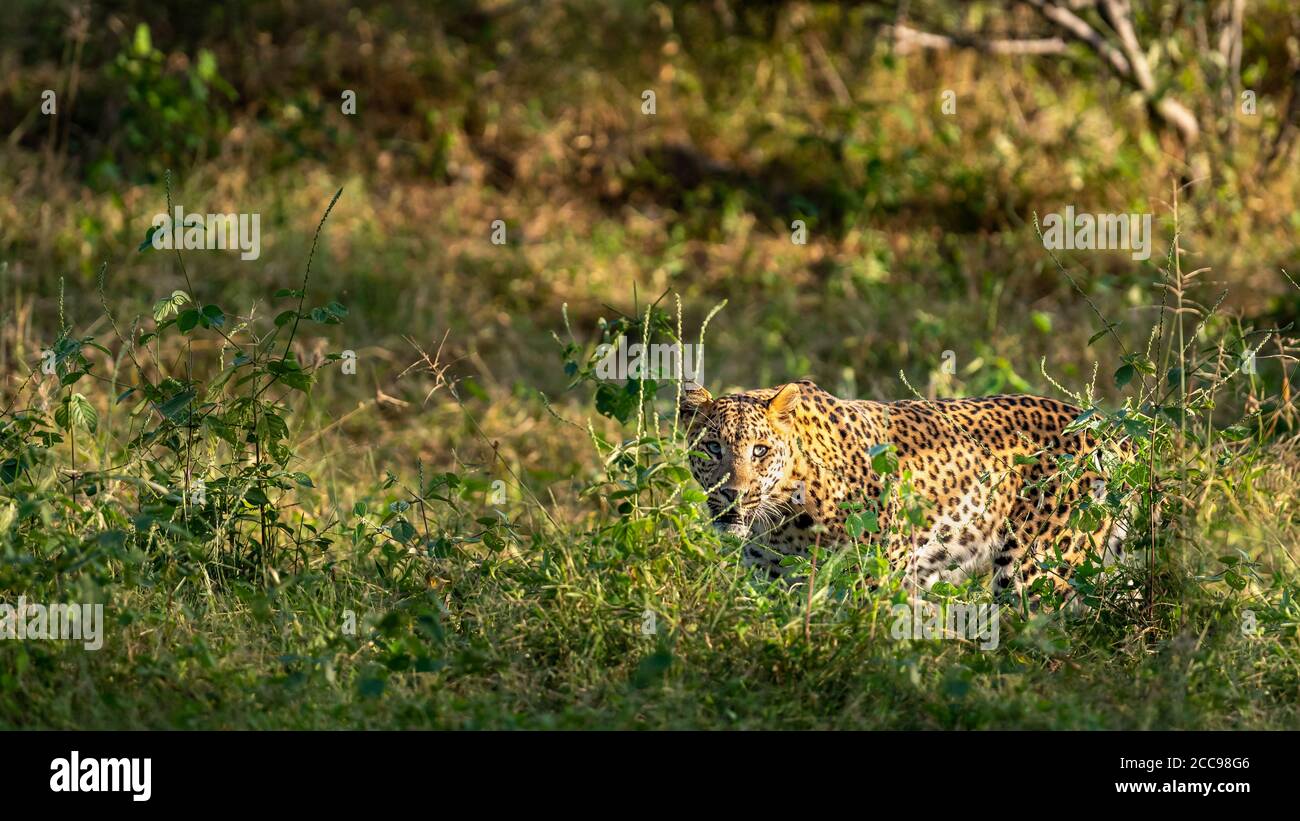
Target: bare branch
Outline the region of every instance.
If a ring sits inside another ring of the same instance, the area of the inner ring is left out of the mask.
[[[968,34],[944,35],[922,31],[903,24],[884,27],[885,34],[893,38],[897,52],[903,55],[917,50],[943,51],[958,48],[974,50],[982,53],[1008,55],[1049,55],[1063,53],[1068,47],[1066,42],[1058,37],[1036,38],[1009,38],[990,39]]]
[[[1200,140],[1201,126],[1194,113],[1177,100],[1161,92],[1136,32],[1129,0],[1022,0],[1070,39],[1086,45],[1123,81],[1143,96],[1152,115],[1176,133],[1184,148],[1189,148]],[[918,50],[940,51],[963,48],[991,54],[1016,55],[1057,55],[1067,52],[1068,42],[1061,37],[1015,38],[990,38],[967,34],[939,34],[919,30],[900,22],[883,30],[893,39],[897,53],[904,54]],[[1095,26],[1075,12],[1094,8],[1107,25],[1102,27]]]
[[[1106,20],[1118,36],[1121,48],[1129,64],[1132,80],[1139,90],[1147,94],[1152,94],[1155,90],[1155,81],[1133,27],[1131,17],[1131,8],[1127,0],[1101,0],[1101,10]]]
[[[1118,38],[1118,48],[1101,32],[1071,10],[1070,3],[1045,0],[1022,0],[1038,11],[1046,19],[1059,27],[1071,37],[1088,46],[1124,81],[1137,90],[1146,98],[1149,109],[1161,120],[1175,129],[1184,147],[1189,147],[1198,141],[1200,134],[1199,122],[1191,111],[1175,99],[1160,94],[1132,23],[1132,11],[1128,0],[1099,0],[1099,10]]]
[[[1117,74],[1127,79],[1131,76],[1131,68],[1126,58],[1098,32],[1088,23],[1064,5],[1038,0],[1024,0],[1031,6],[1038,10],[1043,17],[1061,28],[1071,37],[1087,45],[1107,62]]]

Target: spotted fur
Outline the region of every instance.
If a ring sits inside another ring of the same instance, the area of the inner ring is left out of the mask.
[[[992,571],[995,593],[1021,592],[1047,571],[1060,589],[1089,550],[1117,552],[1124,535],[1124,524],[1104,516],[1096,528],[1086,531],[1070,526],[1071,510],[1088,496],[1100,503],[1105,490],[1096,440],[1086,432],[1065,430],[1081,413],[1078,408],[1051,398],[1006,395],[953,400],[843,401],[807,381],[715,398],[694,384],[686,388],[678,411],[692,444],[691,471],[706,494],[715,527],[743,539],[745,563],[763,567],[776,577],[783,555],[805,555],[816,539],[824,545],[847,544],[845,503],[879,499],[884,478],[872,468],[871,448],[887,442],[896,448],[899,475],[910,473],[913,488],[925,501],[926,519],[906,537],[886,540],[886,555],[894,567],[906,566],[908,583],[925,590],[942,579],[954,583]],[[882,511],[881,532],[889,532],[894,509],[887,504]],[[1065,563],[1048,571],[1044,558],[1059,556]],[[1073,459],[1076,469],[1061,469]]]

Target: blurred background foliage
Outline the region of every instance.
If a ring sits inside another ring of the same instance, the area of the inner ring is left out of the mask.
[[[1183,245],[1196,267],[1210,266],[1204,302],[1229,287],[1228,308],[1258,325],[1286,324],[1300,301],[1278,269],[1294,269],[1300,214],[1293,135],[1300,116],[1300,14],[1288,1],[1250,3],[1232,49],[1232,2],[1137,3],[1131,17],[1155,87],[1145,91],[1090,47],[1071,40],[1031,3],[435,2],[56,3],[12,0],[0,24],[0,251],[6,304],[34,300],[36,324],[52,316],[59,274],[89,287],[102,261],[115,297],[147,303],[180,284],[174,258],[135,253],[154,214],[164,210],[161,176],[170,167],[186,210],[261,212],[264,252],[256,265],[224,253],[201,256],[206,281],[250,307],[301,262],[317,207],[340,184],[348,191],[326,244],[321,285],[355,310],[347,347],[393,351],[406,333],[433,344],[445,333],[464,366],[505,389],[564,390],[552,338],[565,302],[576,333],[672,290],[685,297],[689,328],[724,297],[705,372],[713,387],[753,386],[810,374],[833,390],[893,399],[900,369],[924,384],[946,349],[955,352],[960,393],[1041,388],[1040,356],[1065,379],[1085,379],[1096,356],[1086,342],[1101,326],[1043,250],[1032,219],[1053,211],[1154,212],[1158,232],[1151,261],[1136,264],[1126,252],[1074,254],[1063,260],[1090,296],[1138,342],[1150,325],[1151,283],[1171,244],[1173,192],[1179,184]],[[1193,143],[1155,111],[1168,98],[1192,113],[1198,133]],[[1108,35],[1105,4],[1073,3],[1081,18]],[[1046,53],[1009,53],[999,42],[1047,42]],[[94,316],[98,299],[69,300],[70,317]],[[40,113],[42,90],[57,92],[58,117]],[[508,245],[488,242],[494,219],[508,224]],[[808,225],[808,245],[791,243],[792,221]],[[356,115],[341,111],[344,90],[356,92]],[[655,92],[655,114],[642,113],[643,91]],[[1254,114],[1243,111],[1240,91],[1254,94]]]

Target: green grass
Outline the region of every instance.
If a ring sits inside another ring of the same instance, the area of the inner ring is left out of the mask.
[[[1136,468],[1155,464],[1159,490],[1130,470],[1125,481],[1175,520],[1133,535],[1130,550],[1154,551],[1157,561],[1135,578],[1153,596],[1149,605],[1084,587],[1095,607],[1082,614],[1004,612],[999,647],[986,651],[963,641],[893,639],[889,604],[903,600],[895,584],[867,594],[854,580],[862,572],[889,578],[867,544],[846,548],[857,558],[794,588],[755,579],[701,516],[669,413],[674,386],[631,383],[647,403],[613,404],[586,430],[565,418],[583,405],[548,408],[538,397],[491,395],[465,381],[446,383],[438,360],[423,359],[421,382],[441,403],[369,442],[368,463],[348,458],[364,435],[331,433],[314,390],[340,377],[331,361],[284,376],[286,321],[276,334],[232,317],[220,328],[180,322],[190,302],[156,311],[166,348],[137,347],[142,375],[171,371],[110,412],[50,419],[33,407],[5,415],[6,450],[17,463],[0,504],[4,590],[24,591],[29,601],[103,601],[109,623],[105,648],[95,653],[42,641],[0,644],[1,723],[17,727],[518,727],[1203,728],[1287,726],[1296,719],[1296,575],[1287,548],[1296,533],[1294,450],[1264,433],[1264,414],[1227,427],[1206,411],[1211,397],[1226,408],[1246,382],[1205,359],[1181,364],[1199,385],[1162,402],[1173,414],[1099,413],[1093,423],[1137,445]],[[192,377],[181,352],[219,335],[248,352],[250,380]],[[532,438],[549,446],[566,440],[576,466],[547,480],[512,456]],[[461,461],[448,470],[429,468],[404,433],[427,426],[456,447]],[[593,346],[576,342],[563,350],[577,389],[609,390],[591,376]],[[674,321],[651,311],[650,328],[629,317],[605,327],[606,338],[672,332]],[[60,375],[96,370],[81,344],[57,345]],[[192,505],[180,490],[186,474],[206,479],[208,499]],[[521,417],[533,428],[502,449],[494,431]],[[257,413],[303,422],[281,431],[254,423]],[[1137,376],[1150,398],[1170,381]],[[139,361],[119,353],[111,382]],[[254,437],[233,436],[200,420],[215,419]],[[72,445],[79,439],[78,473],[67,472]],[[65,379],[59,395],[73,396],[80,379]],[[983,598],[980,585],[948,595]],[[1161,360],[1133,357],[1141,372]]]

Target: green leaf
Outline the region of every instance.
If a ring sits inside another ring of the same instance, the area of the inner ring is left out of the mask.
[[[845,520],[845,527],[851,537],[855,540],[860,539],[863,533],[877,533],[880,529],[877,512],[873,510],[866,510],[850,514]]]
[[[868,455],[871,460],[873,470],[881,474],[895,474],[898,469],[898,459],[894,447],[888,443],[882,443],[871,447],[868,451]]]
[[[221,419],[212,416],[208,416],[203,419],[203,425],[222,440],[227,442],[233,447],[238,447],[239,443],[235,428]]]
[[[64,398],[64,402],[55,410],[55,422],[64,429],[70,431],[75,427],[85,429],[92,433],[96,432],[98,420],[97,412],[86,397],[78,392]]]
[[[1122,389],[1131,382],[1136,372],[1134,366],[1130,364],[1125,364],[1116,371],[1114,375],[1114,380],[1117,388]]]
[[[145,252],[153,250],[153,236],[160,230],[164,230],[157,226],[151,224],[148,228],[144,239],[137,248],[137,252]]]
[[[1087,346],[1091,346],[1095,342],[1110,332],[1114,328],[1118,327],[1119,323],[1107,323],[1105,327],[1090,337],[1087,343]]]
[[[190,297],[186,292],[179,290],[174,290],[171,295],[155,303],[152,314],[156,322],[160,322],[176,314],[182,305],[190,302]]]
[[[158,411],[166,418],[174,421],[181,411],[184,409],[192,402],[196,395],[195,390],[186,390],[172,397],[158,407]]]
[[[341,320],[341,316],[346,314],[346,309],[343,310],[343,314],[336,314],[332,307],[319,307],[311,309],[310,318],[314,321],[323,324],[339,324]],[[333,303],[330,305],[337,305],[337,303]]]
[[[187,333],[198,325],[200,316],[199,311],[192,308],[186,310],[179,315],[177,322],[178,329],[183,333]]]
[[[601,383],[596,392],[595,403],[598,413],[623,423],[627,422],[637,407],[638,395],[612,383]],[[634,381],[629,381],[628,386],[635,385]]]
[[[225,316],[222,310],[216,304],[210,304],[205,306],[202,310],[203,317],[208,325],[218,328],[225,324]]]
[[[1233,425],[1221,430],[1220,434],[1225,438],[1232,441],[1239,441],[1247,439],[1253,435],[1253,431],[1246,427],[1239,425]]]
[[[310,388],[313,380],[311,374],[303,371],[295,360],[286,358],[269,362],[266,369],[271,373],[281,382],[291,388],[305,392]]]
[[[395,540],[402,544],[406,544],[417,534],[414,528],[406,519],[402,518],[396,521],[389,529],[392,536]]]
[[[150,55],[152,51],[152,45],[150,29],[148,25],[144,23],[139,23],[136,28],[134,35],[133,48],[135,54],[140,57],[146,57]]]
[[[198,54],[197,73],[200,79],[206,82],[211,82],[217,75],[217,65],[215,57],[211,51],[207,49],[200,49]]]

